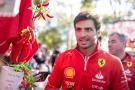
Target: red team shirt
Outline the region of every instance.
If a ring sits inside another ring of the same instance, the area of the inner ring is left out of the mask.
[[[135,58],[131,56],[127,53],[126,52],[126,56],[122,59],[122,63],[124,67],[125,72],[127,77],[128,83],[130,90],[135,90]]]
[[[122,68],[122,64],[119,59],[114,56],[111,55],[106,52],[105,52],[98,47],[97,47],[95,51],[87,58],[77,49],[79,48],[72,49],[60,54],[57,59],[52,72],[48,80],[47,87],[46,85],[45,90],[54,90],[50,88],[56,87],[54,88],[62,88],[62,90],[129,90],[128,87],[126,77],[124,73],[124,68]],[[88,60],[85,60],[86,59]]]

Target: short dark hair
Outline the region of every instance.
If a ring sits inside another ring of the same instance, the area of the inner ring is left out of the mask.
[[[76,23],[80,21],[87,20],[91,20],[95,23],[94,24],[97,32],[100,28],[100,22],[98,21],[98,17],[95,15],[93,15],[88,12],[81,12],[75,17],[74,22],[74,28],[76,24]]]

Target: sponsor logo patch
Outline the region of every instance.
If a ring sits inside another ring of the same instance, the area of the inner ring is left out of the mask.
[[[103,90],[103,87],[101,86],[96,85],[92,85],[92,88],[95,90]]]
[[[76,82],[66,81],[65,82],[65,83],[67,87],[67,88],[71,88],[72,89],[74,87],[75,83]]]
[[[75,75],[75,69],[71,67],[67,67],[64,71],[65,77],[68,78],[73,78]]]
[[[126,76],[132,77],[133,75],[129,69],[127,69],[123,72],[125,72]]]
[[[101,72],[100,72],[94,76],[98,79],[103,79],[104,78]]]
[[[104,79],[104,77],[101,72],[100,72],[96,74],[95,77],[96,78],[92,78],[92,82],[95,82],[105,84],[106,82]]]
[[[99,57],[98,62],[99,67],[103,67],[105,65],[106,61],[104,58],[100,58]]]
[[[132,62],[127,62],[127,67],[130,67],[134,64]]]

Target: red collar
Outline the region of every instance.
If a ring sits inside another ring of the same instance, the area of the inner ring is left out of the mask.
[[[94,53],[89,54],[91,55],[96,52],[96,51],[101,50],[100,43],[101,42],[97,41],[96,46],[93,52]],[[82,53],[79,49],[78,43],[76,47],[75,49],[76,49],[84,55],[84,53]]]
[[[132,59],[132,55],[131,57],[126,51],[125,56],[120,60],[124,63],[125,62],[127,62],[127,60],[131,60]]]

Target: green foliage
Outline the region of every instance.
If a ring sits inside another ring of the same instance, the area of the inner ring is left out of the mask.
[[[81,9],[83,11],[90,11],[90,10],[92,7],[92,0],[82,0],[82,4]]]
[[[59,27],[63,28],[68,27],[68,28],[71,27],[72,22],[71,24],[72,21],[73,23],[72,19],[73,21],[73,16],[66,16],[68,15],[63,12],[59,13],[59,15],[58,21],[59,25],[58,23]]]
[[[51,28],[51,29],[44,31],[43,31],[40,33],[38,38],[40,42],[46,44],[48,48],[49,47],[51,49],[60,45],[62,41],[60,32],[59,31],[57,28]]]
[[[104,24],[110,23],[114,23],[121,20],[124,20],[125,15],[126,16],[130,17],[132,14],[133,13],[129,11],[128,13],[124,13],[123,16],[121,11],[121,15],[114,17],[114,15],[108,15],[110,16],[106,15],[104,16],[102,20]]]
[[[35,5],[40,4],[43,2],[42,1],[44,2],[42,3],[47,3],[50,1],[48,0],[34,0],[33,1]]]
[[[113,12],[112,16],[113,16],[114,21],[116,21],[124,19],[125,17],[129,17],[133,15],[131,14],[133,14],[131,9],[130,9],[125,9],[129,7],[129,5],[129,4],[133,6],[131,6],[130,7],[131,8],[132,7],[132,10],[135,2],[135,0],[125,0],[127,1],[121,0],[110,0],[110,5],[112,8]],[[123,12],[119,7],[123,6],[124,4],[125,6],[124,5],[125,10]],[[118,5],[118,7],[119,8],[114,8],[114,4]]]
[[[24,72],[24,75],[22,83],[23,82],[25,81],[26,82],[25,85],[23,83],[24,86],[24,88],[26,84],[27,90],[32,90],[33,86],[34,88],[35,86],[34,82],[35,84],[35,78],[33,74],[32,73],[31,68],[28,62],[22,62],[18,64],[10,64],[9,66],[11,67],[16,71]]]

